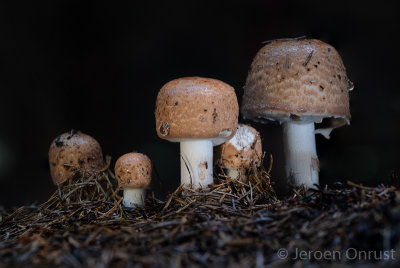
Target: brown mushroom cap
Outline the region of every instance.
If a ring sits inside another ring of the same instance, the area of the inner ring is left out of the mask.
[[[349,103],[349,91],[353,86],[346,73],[341,57],[333,47],[321,41],[313,39],[301,40],[279,40],[273,41],[260,49],[253,60],[246,82],[241,110],[245,118],[276,120],[284,122],[289,120],[320,123],[323,118],[332,118],[333,128],[349,123],[350,118]]]
[[[214,79],[198,77],[187,77],[173,80],[164,85],[158,93],[155,112],[157,133],[160,138],[172,141],[179,141],[183,139],[213,139],[214,144],[219,144],[233,136],[238,124],[238,114],[239,112],[237,98],[234,89],[229,85],[221,81]]]
[[[134,189],[147,187],[150,184],[152,168],[151,161],[146,155],[139,153],[127,153],[122,156],[116,161],[115,168],[115,175],[120,184],[121,188],[134,188]]]
[[[60,183],[69,179],[78,173],[82,174],[89,175],[100,170],[105,167],[102,150],[98,142],[94,138],[81,132],[72,130],[70,132],[62,134],[52,141],[49,151],[49,160],[51,177],[54,183]]]
[[[214,152],[217,160],[226,168],[249,168],[253,162],[257,166],[259,166],[261,162],[262,152],[262,147],[260,135],[258,131],[249,125],[239,124],[238,129],[235,134],[231,139],[226,142],[215,148]]]

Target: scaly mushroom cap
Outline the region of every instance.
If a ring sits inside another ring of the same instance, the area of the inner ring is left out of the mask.
[[[122,156],[116,161],[115,168],[115,175],[120,184],[121,188],[134,188],[132,189],[144,188],[150,185],[152,168],[151,161],[146,155],[139,153],[127,153]]]
[[[215,157],[225,168],[249,168],[253,162],[257,166],[259,166],[261,162],[262,152],[262,147],[260,135],[258,131],[249,125],[240,124],[235,134],[231,139],[217,147],[216,146],[214,151]]]
[[[239,111],[237,99],[234,89],[229,85],[221,81],[215,79],[196,77],[187,77],[170,81],[162,87],[158,94],[155,112],[157,133],[160,138],[172,141],[179,141],[183,139],[213,139],[214,146],[220,144],[233,136],[238,124],[238,115]]]
[[[243,104],[241,108],[244,117],[256,120],[261,119],[276,120],[282,122],[289,120],[320,123],[325,118],[332,118],[330,127],[336,127],[349,123],[350,118],[349,103],[349,92],[354,86],[347,77],[341,57],[333,47],[321,41],[313,39],[302,40],[279,40],[273,41],[260,49],[253,60],[244,89]]]
[[[51,144],[49,151],[49,160],[51,177],[54,183],[60,183],[69,179],[79,173],[88,176],[95,172],[97,172],[105,167],[102,150],[98,142],[94,138],[79,131],[70,130],[70,132],[62,134],[55,139]]]

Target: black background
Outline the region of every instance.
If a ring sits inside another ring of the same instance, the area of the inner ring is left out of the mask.
[[[148,154],[153,160],[161,179],[153,185],[157,191],[167,192],[179,184],[179,145],[158,139],[155,129],[154,110],[157,93],[164,83],[175,78],[194,75],[217,78],[234,86],[240,104],[246,75],[253,57],[262,46],[262,41],[278,38],[305,36],[322,40],[334,46],[342,56],[349,77],[356,85],[351,94],[352,125],[336,129],[329,140],[317,135],[317,148],[321,165],[320,184],[329,184],[336,180],[350,180],[372,185],[385,182],[392,171],[399,171],[400,129],[399,125],[400,107],[399,73],[400,59],[398,46],[399,14],[394,1],[242,1],[225,1],[191,1],[171,2],[133,1],[129,3],[74,1],[30,2],[0,2],[0,205],[11,206],[46,200],[55,188],[50,180],[47,156],[49,145],[56,136],[73,128],[78,129],[96,138],[102,146],[104,151],[115,159],[124,153],[135,150]],[[273,179],[279,184],[283,178],[281,131],[278,125],[265,125],[251,124],[262,132],[264,150],[274,155]]]

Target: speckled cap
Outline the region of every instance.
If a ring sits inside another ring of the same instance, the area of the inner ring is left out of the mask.
[[[262,152],[262,147],[260,135],[258,131],[249,125],[239,124],[238,129],[235,134],[231,139],[217,147],[216,146],[214,151],[217,162],[221,163],[224,167],[229,168],[249,168],[253,162],[257,166],[259,166],[261,162]]]
[[[49,153],[49,160],[51,177],[54,183],[59,183],[64,182],[78,173],[87,175],[91,175],[93,172],[97,172],[104,168],[105,164],[104,162],[102,150],[98,142],[90,136],[75,130],[71,130],[70,132],[62,134],[55,139],[53,141],[50,146]]]
[[[276,40],[269,43],[260,49],[253,60],[246,82],[241,110],[243,117],[259,121],[266,119],[284,122],[289,120],[320,123],[325,118],[330,118],[329,127],[337,127],[350,122],[349,98],[349,90],[353,89],[353,84],[348,78],[341,57],[333,47],[321,41],[313,39],[302,39],[300,40]]]
[[[116,161],[115,168],[115,175],[120,184],[121,188],[135,188],[133,189],[143,188],[147,187],[150,183],[151,179],[152,168],[151,161],[146,155],[139,153],[127,153],[122,156]]]
[[[157,134],[160,138],[172,141],[179,141],[187,139],[212,139],[214,145],[220,144],[233,136],[238,124],[238,115],[239,111],[237,99],[234,89],[229,85],[221,81],[214,79],[198,77],[186,77],[173,80],[164,85],[159,92],[156,103],[156,109],[155,113]]]

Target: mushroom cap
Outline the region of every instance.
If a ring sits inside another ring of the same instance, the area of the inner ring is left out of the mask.
[[[194,139],[211,139],[214,145],[218,145],[231,138],[234,134],[238,124],[238,117],[239,111],[237,98],[233,87],[221,81],[215,79],[198,77],[186,77],[173,80],[167,83],[162,87],[157,96],[155,116],[156,120],[156,129],[159,137],[170,141],[178,141]]]
[[[97,141],[90,136],[78,131],[71,130],[71,131],[60,135],[51,143],[49,151],[49,157],[50,171],[52,179],[55,184],[63,182],[69,179],[78,173],[86,175],[90,175],[94,172],[97,172],[104,168],[105,164],[101,147]]]
[[[252,127],[248,125],[243,124],[239,124],[238,128],[234,136],[229,140],[217,147],[215,147],[215,155],[217,160],[226,168],[249,168],[253,162],[257,167],[261,164],[262,151],[262,147],[260,135],[258,131]]]
[[[114,170],[115,170],[115,175],[120,184],[121,188],[134,188],[134,189],[147,187],[150,183],[151,179],[152,166],[151,161],[146,155],[139,153],[128,153],[121,156],[116,162]]]
[[[241,109],[244,118],[249,118],[261,122],[265,119],[283,122],[291,120],[295,121],[312,122],[320,123],[325,118],[331,118],[331,127],[337,127],[350,122],[349,98],[349,92],[353,87],[352,82],[347,78],[346,71],[340,56],[332,46],[321,41],[313,39],[304,39],[302,40],[279,40],[273,41],[260,49],[253,60],[244,88],[243,103]]]

